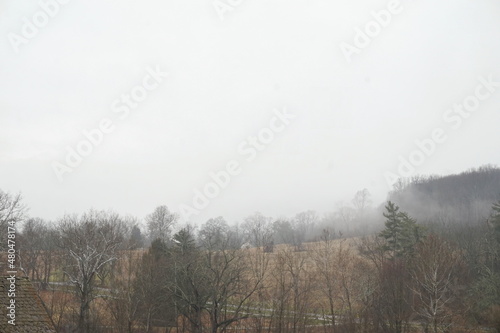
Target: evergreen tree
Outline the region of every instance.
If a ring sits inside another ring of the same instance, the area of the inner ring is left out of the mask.
[[[415,248],[415,245],[422,241],[424,237],[424,231],[422,227],[417,224],[416,220],[411,217],[405,212],[401,212],[402,229],[401,240],[402,254],[405,256],[413,256]]]
[[[493,211],[491,215],[490,220],[492,224],[494,229],[494,233],[498,243],[500,243],[500,201],[497,201],[499,202],[493,204],[492,209]]]
[[[173,236],[174,250],[178,250],[182,253],[187,253],[195,249],[196,247],[196,242],[192,233],[189,229],[190,228],[183,228]]]
[[[172,299],[171,294],[165,285],[173,280],[172,257],[169,252],[167,244],[161,239],[157,237],[152,243],[147,252],[143,255],[134,283],[133,301],[137,304],[137,312],[135,315],[144,326],[145,330],[149,332],[153,326],[165,327],[174,325],[176,318],[176,314],[175,303]]]
[[[383,247],[383,250],[390,253],[391,258],[400,257],[408,257],[412,255],[415,245],[422,239],[423,233],[421,228],[414,219],[409,216],[406,212],[399,211],[399,207],[389,200],[388,203],[385,207],[387,212],[383,214],[386,219],[385,225],[385,229],[379,233],[379,236],[385,239],[386,243]]]
[[[190,323],[190,332],[199,333],[203,332],[203,313],[209,305],[210,291],[212,287],[209,282],[207,276],[207,268],[203,261],[204,257],[204,253],[197,247],[191,228],[187,227],[182,229],[174,235],[172,240],[173,244],[172,248],[170,249],[174,263],[173,272],[173,276],[166,284],[168,291],[174,300],[177,311],[185,317]]]
[[[379,236],[385,239],[386,243],[383,247],[385,251],[391,251],[393,256],[397,253],[401,251],[400,246],[400,242],[399,238],[401,234],[401,222],[399,218],[399,207],[390,201],[385,207],[387,212],[382,215],[387,219],[385,223],[385,229],[380,232]]]

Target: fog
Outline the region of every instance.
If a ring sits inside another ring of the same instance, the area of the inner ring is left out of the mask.
[[[301,211],[316,210],[320,215],[334,210],[344,201],[349,202],[358,190],[368,188],[376,205],[385,200],[395,178],[424,174],[450,174],[486,164],[499,164],[500,84],[500,4],[496,1],[326,1],[128,1],[24,1],[0,0],[0,107],[0,189],[12,193],[21,192],[31,215],[51,220],[68,213],[80,213],[92,207],[143,217],[159,205],[165,205],[196,225],[220,214],[233,223],[258,210],[267,216],[291,216]]]

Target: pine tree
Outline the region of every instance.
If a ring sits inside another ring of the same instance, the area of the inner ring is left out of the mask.
[[[497,201],[499,202],[493,204],[492,209],[493,211],[491,215],[490,220],[492,224],[494,229],[494,233],[498,243],[500,243],[500,201]]]
[[[175,243],[174,248],[174,250],[180,250],[181,253],[187,253],[195,249],[196,247],[196,243],[191,231],[187,228],[183,228],[173,236],[173,242]]]
[[[391,251],[393,257],[400,252],[400,243],[399,238],[401,234],[401,223],[399,217],[399,207],[390,201],[385,207],[387,211],[386,213],[383,213],[384,217],[387,219],[385,223],[385,229],[380,232],[379,236],[385,239],[386,243],[383,247],[385,251]]]
[[[401,240],[402,254],[407,257],[413,256],[416,244],[420,242],[424,236],[422,227],[417,224],[416,220],[411,217],[405,212],[401,212],[400,216],[402,224],[402,231],[400,239]]]
[[[399,207],[389,200],[388,203],[385,207],[387,212],[383,214],[386,219],[385,225],[385,229],[379,233],[379,236],[385,239],[386,243],[383,247],[383,250],[390,253],[390,258],[401,257],[408,257],[412,255],[415,246],[422,238],[423,232],[414,219],[409,216],[406,212],[399,211]]]

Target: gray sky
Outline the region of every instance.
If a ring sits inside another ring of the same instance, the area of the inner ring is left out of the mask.
[[[143,217],[162,203],[177,213],[181,204],[194,207],[195,189],[202,191],[212,180],[209,173],[223,170],[230,161],[237,163],[239,172],[200,210],[190,217],[195,223],[220,214],[232,223],[258,210],[269,216],[290,215],[310,208],[322,213],[333,210],[337,201],[349,201],[357,190],[367,187],[379,204],[389,190],[387,174],[398,175],[402,158],[415,161],[410,174],[449,174],[490,163],[500,165],[500,83],[500,14],[500,2],[495,0],[469,1],[458,0],[430,1],[235,0],[151,1],[114,0],[30,1],[0,0],[0,189],[14,193],[22,192],[32,215],[52,220],[66,213],[80,213],[92,207]],[[86,139],[82,132],[98,128],[103,119],[112,127],[74,169],[58,178],[53,164],[66,165],[67,147],[75,150]],[[262,148],[251,161],[239,148],[250,148],[248,137],[267,132],[277,113],[284,110],[295,117]],[[144,83],[155,86],[137,106],[126,108],[121,98]],[[419,153],[415,140],[431,140],[436,129],[440,142],[424,146],[428,154]],[[157,82],[148,76],[151,71],[169,72]],[[366,46],[358,32],[368,28],[372,29]],[[453,111],[453,105],[464,103],[474,111]],[[48,16],[39,3],[53,3],[47,7]],[[346,56],[347,49],[356,52]]]

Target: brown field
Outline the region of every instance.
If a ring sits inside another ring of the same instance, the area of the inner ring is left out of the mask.
[[[247,317],[227,327],[226,332],[329,332],[335,319],[336,332],[370,332],[368,313],[365,290],[376,280],[375,268],[368,260],[360,256],[358,252],[359,239],[352,238],[325,242],[304,243],[300,252],[290,245],[275,245],[273,252],[267,253],[257,248],[238,250],[251,269],[247,270],[248,281],[254,281],[262,275],[262,287],[250,297],[241,311]],[[110,290],[118,284],[125,287],[130,287],[130,274],[139,263],[146,250],[122,251],[117,271],[113,278],[108,277],[98,280],[96,293],[100,294],[92,304],[93,315],[98,315],[100,325],[99,332],[122,332],[125,328],[116,328],[114,308],[120,301],[113,297]],[[65,332],[67,324],[75,320],[79,307],[79,302],[75,295],[73,286],[67,284],[67,280],[53,280],[46,290],[39,289],[39,293],[60,332]],[[152,328],[151,332],[189,332],[189,326],[184,317],[178,316],[178,327],[168,328]],[[480,329],[473,330],[461,328],[465,323],[457,317],[453,332],[484,332]],[[416,322],[411,322],[405,332],[424,332]],[[134,332],[145,332],[143,328],[137,321],[130,324]],[[63,275],[56,269],[53,276],[59,278]],[[209,319],[205,313],[203,321],[208,325]],[[225,310],[231,312],[230,306]],[[334,309],[334,317],[331,310]]]

